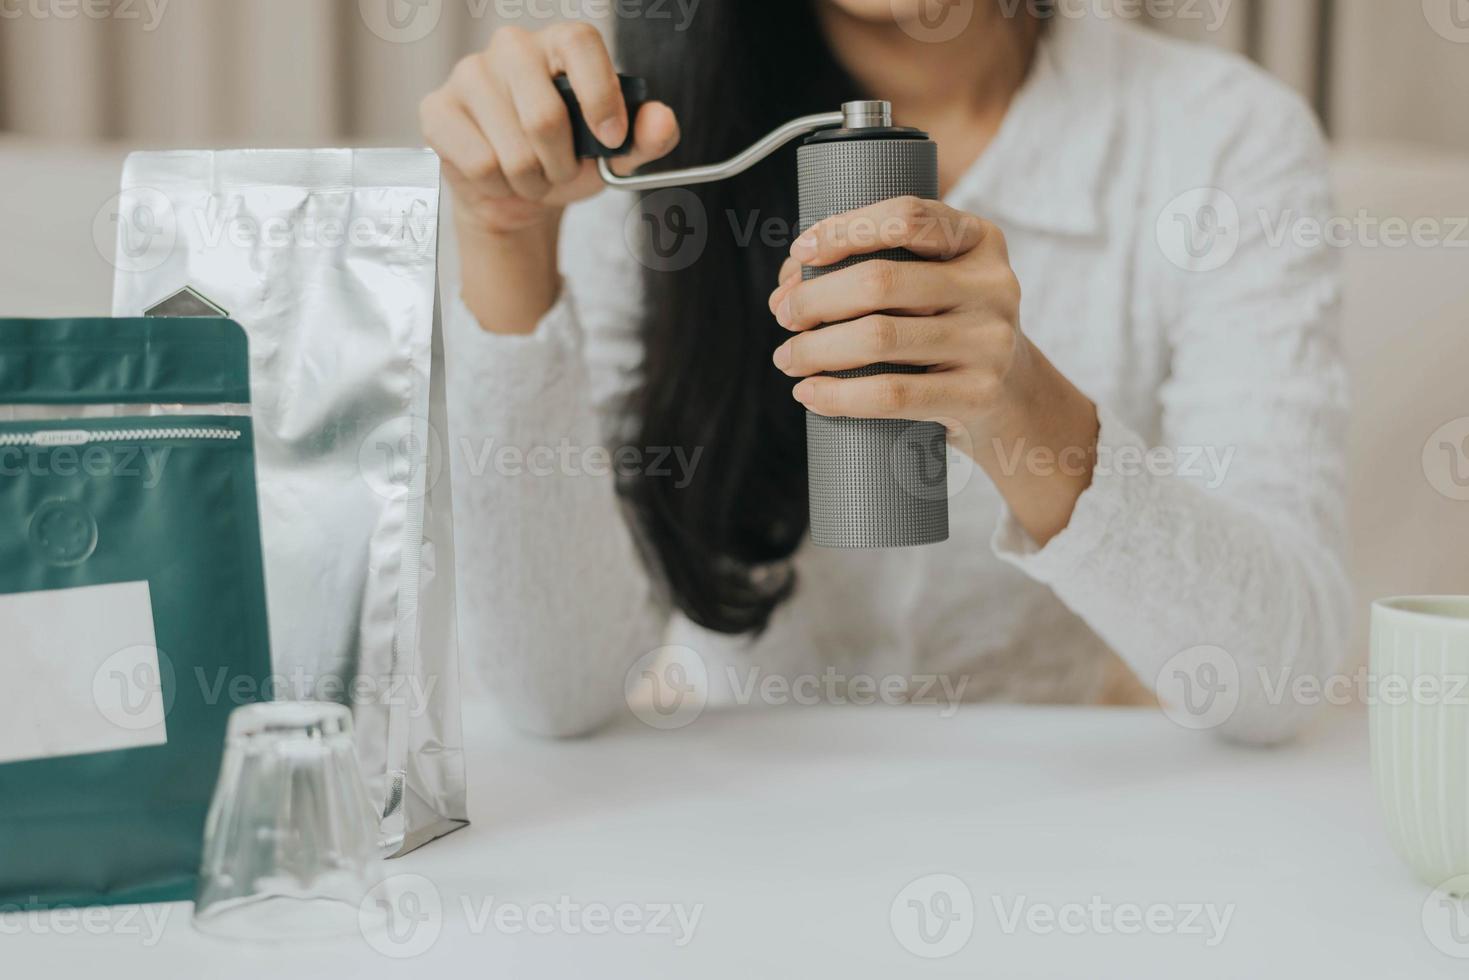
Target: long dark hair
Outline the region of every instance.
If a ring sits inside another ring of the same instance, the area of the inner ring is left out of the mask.
[[[772,366],[771,353],[787,336],[765,305],[788,249],[790,237],[761,235],[762,224],[793,226],[797,218],[795,147],[791,145],[737,178],[689,188],[701,205],[708,240],[695,261],[674,271],[650,267],[643,273],[646,301],[642,330],[645,352],[641,383],[627,407],[633,445],[702,451],[688,483],[649,473],[623,477],[619,489],[631,508],[652,568],[664,583],[675,605],[695,623],[726,634],[759,631],[797,584],[787,562],[808,530],[804,410],[789,394],[794,382]],[[651,96],[671,105],[682,127],[682,144],[658,169],[709,163],[728,158],[773,128],[799,115],[830,111],[845,101],[869,97],[839,62],[827,42],[812,0],[703,0],[684,24],[677,5],[661,0],[619,5],[617,49],[622,70],[648,79]],[[646,208],[657,208],[654,191],[643,199]]]

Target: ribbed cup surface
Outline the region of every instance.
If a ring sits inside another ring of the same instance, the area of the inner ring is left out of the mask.
[[[1469,874],[1469,688],[1469,599],[1388,599],[1373,606],[1371,626],[1371,749],[1374,778],[1390,838],[1396,851],[1424,882],[1436,887],[1454,876]]]

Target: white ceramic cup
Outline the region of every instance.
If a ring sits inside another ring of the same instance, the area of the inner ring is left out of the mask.
[[[1424,882],[1437,887],[1454,878],[1469,875],[1469,597],[1424,596],[1380,600],[1373,605],[1371,620],[1371,671],[1375,688],[1369,711],[1374,780],[1394,849]]]

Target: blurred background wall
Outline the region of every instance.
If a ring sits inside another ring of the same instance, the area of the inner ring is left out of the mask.
[[[457,58],[482,46],[497,25],[512,21],[533,29],[565,15],[581,15],[609,27],[616,0],[0,0],[0,131],[66,140],[97,139],[155,142],[279,144],[416,141],[416,101],[440,81]],[[1056,0],[1063,11],[1081,12],[1112,4],[1114,15],[1150,20],[1161,29],[1249,54],[1313,99],[1333,135],[1343,141],[1391,139],[1469,150],[1469,112],[1463,111],[1469,86],[1469,0]],[[929,0],[933,3],[962,4],[987,0]]]

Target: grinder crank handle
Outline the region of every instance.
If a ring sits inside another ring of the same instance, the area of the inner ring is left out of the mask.
[[[647,101],[647,86],[643,79],[627,75],[618,75],[629,117],[629,135],[621,146],[614,148],[604,146],[592,132],[566,76],[556,76],[555,83],[571,116],[574,143],[578,159],[597,159],[600,176],[606,185],[627,190],[646,190],[714,182],[738,175],[794,140],[818,130],[855,124],[858,113],[874,111],[855,107],[870,107],[873,103],[848,103],[841,111],[806,116],[787,122],[727,161],[679,170],[640,175],[620,176],[611,170],[610,159],[630,153],[633,144],[632,124],[640,107]]]

